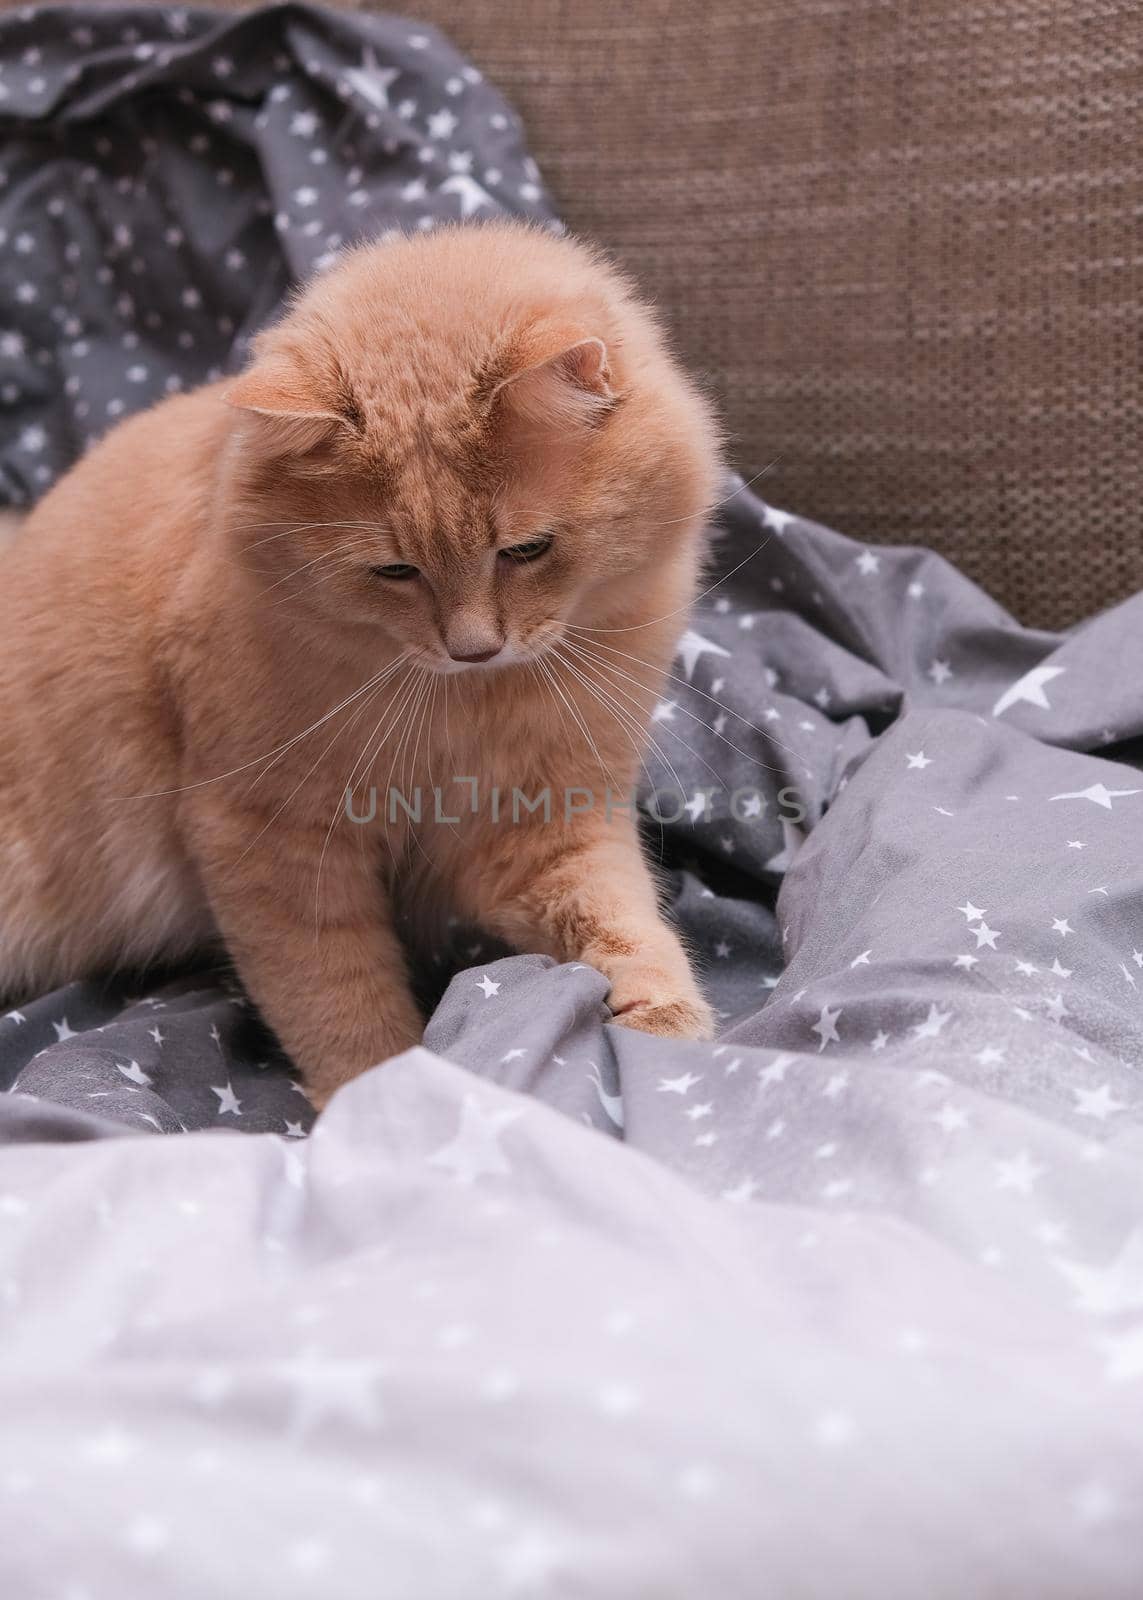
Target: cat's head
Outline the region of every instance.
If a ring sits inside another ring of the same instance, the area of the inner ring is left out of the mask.
[[[585,247],[527,225],[448,229],[355,251],[308,289],[285,318],[259,340],[253,363],[225,394],[236,413],[225,476],[225,512],[243,560],[264,582],[265,605],[327,622],[343,639],[385,641],[439,672],[510,666],[543,654],[570,623],[588,627],[650,607],[649,616],[685,607],[694,589],[703,521],[717,485],[718,443],[709,408],[669,355],[655,320],[619,275]]]

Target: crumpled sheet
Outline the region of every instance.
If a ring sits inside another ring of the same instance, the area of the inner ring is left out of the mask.
[[[655,730],[689,791],[716,765],[742,816],[696,805],[664,830],[680,918],[698,947],[725,1026],[717,1045],[659,1041],[607,1023],[601,976],[530,955],[493,959],[457,971],[429,1024],[425,1045],[342,1090],[306,1140],[306,1103],[279,1065],[260,1066],[248,1012],[189,976],[120,1004],[80,985],[0,1023],[7,1059],[28,1056],[0,1110],[0,1338],[0,1579],[13,1594],[69,1579],[86,1595],[292,1594],[691,1596],[1135,1596],[1143,1515],[1143,1025],[1142,597],[1060,640],[1023,631],[934,555],[862,548],[735,491],[724,509],[718,583],[698,606]],[[202,1129],[182,1139],[140,1138],[147,1120]]]
[[[330,11],[316,5],[280,4],[241,14],[178,6],[75,5],[9,8],[0,18],[0,504],[27,506],[109,427],[167,395],[239,369],[253,334],[275,316],[288,290],[355,240],[452,221],[512,214],[548,222],[554,216],[514,111],[433,27],[388,16]]]

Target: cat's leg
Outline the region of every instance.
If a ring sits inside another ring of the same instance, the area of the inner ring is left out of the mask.
[[[311,1101],[321,1108],[337,1088],[366,1069],[420,1042],[424,1024],[411,991],[405,957],[394,928],[388,897],[371,853],[364,857],[356,839],[327,835],[327,828],[279,820],[268,827],[265,811],[240,808],[199,792],[186,807],[186,827],[217,925],[245,988],[299,1070]]]
[[[713,1016],[698,987],[680,939],[661,914],[656,888],[633,825],[619,818],[609,824],[593,823],[590,830],[576,831],[553,848],[542,830],[522,836],[499,864],[482,863],[469,881],[476,902],[469,907],[485,925],[521,949],[589,963],[610,980],[609,1006],[617,1022],[657,1035],[704,1039],[713,1035]]]

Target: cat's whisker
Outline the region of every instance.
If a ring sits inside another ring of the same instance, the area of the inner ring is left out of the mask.
[[[319,553],[326,554],[338,554],[353,551],[365,551],[375,549],[377,545],[376,539],[365,533],[352,532],[327,546]],[[241,562],[246,570],[271,571],[276,570],[272,564],[264,568],[256,568],[251,562]],[[278,553],[272,551],[264,558],[267,563],[275,563],[278,559]]]
[[[455,776],[456,764],[451,743],[449,724],[449,674],[442,674],[443,690],[443,712],[445,743],[449,764],[450,778]]]
[[[533,658],[523,664],[529,677],[551,703],[562,732],[567,726],[566,714],[553,693],[545,671],[545,664],[539,658]]]
[[[596,656],[592,656],[586,651],[580,651],[581,660],[588,661],[602,674],[609,674],[614,686],[618,689],[618,681],[621,677],[627,683],[632,683],[648,694],[644,684],[630,672],[626,672],[620,667],[615,667],[615,662],[609,661],[602,661]],[[765,765],[747,751],[739,748],[733,740],[729,739],[716,728],[712,728],[711,723],[705,722],[699,715],[676,702],[676,710],[680,710],[685,717],[689,717],[708,732],[714,734],[714,738],[719,739],[735,753],[754,765],[760,766]],[[680,738],[673,728],[667,728],[673,739]],[[708,763],[704,762],[707,770],[713,772],[714,768]],[[568,645],[573,650],[578,650],[578,646]],[[772,768],[772,771],[781,771],[781,768]],[[684,749],[690,749],[690,746],[684,746]],[[702,757],[696,757],[700,761]],[[697,753],[692,751],[693,756]]]
[[[606,690],[610,696],[611,689],[618,689],[618,685],[586,677],[584,668],[589,662],[586,654],[573,645],[570,640],[564,639],[554,652],[568,671],[575,674],[578,681],[598,692]],[[669,766],[669,760],[650,730],[651,717],[657,698],[650,689],[640,685],[649,700],[650,704],[640,704],[633,696],[625,694],[625,698],[636,707],[637,716],[624,707],[620,707],[639,730],[643,738]],[[575,657],[564,652],[575,650]]]
[[[343,556],[344,552],[336,548],[323,552],[308,562],[280,578],[255,596],[255,600],[261,600],[278,588],[323,562],[329,561],[334,558]],[[297,598],[296,595],[288,598]]]
[[[720,500],[715,502],[708,510],[707,515],[709,516],[728,504],[741,493],[751,487],[780,463],[782,458],[779,454],[749,479],[738,485]],[[667,520],[654,525],[658,528],[670,527],[693,520],[693,517],[686,516]]]
[[[320,889],[322,866],[342,808],[351,795],[359,772],[367,779],[371,768],[398,722],[401,712],[409,697],[416,667],[407,667],[363,744],[345,785],[339,796],[324,842],[315,887],[315,936],[320,923]],[[387,795],[382,798],[382,818],[384,822]],[[382,724],[387,724],[378,739]]]
[[[325,835],[319,859],[315,883],[315,942],[318,937],[320,926],[320,891],[325,858],[342,810],[352,793],[353,782],[366,750],[370,745],[387,713],[408,676],[407,672],[400,678],[385,709],[368,736],[344,788],[338,797],[330,823]],[[361,716],[371,710],[384,689],[385,683],[381,681],[358,709],[347,728],[342,730],[344,737]],[[399,658],[398,665],[406,659],[404,654]],[[362,849],[364,844],[364,838],[362,834]]]
[[[327,545],[327,549],[343,550],[350,546],[375,546],[376,542],[375,534],[348,528],[342,532],[347,535]],[[229,557],[232,563],[236,562],[248,569],[254,564],[245,560],[249,551],[261,549],[269,543],[269,539],[259,539],[258,544],[253,544]],[[290,534],[303,533],[309,528],[309,523],[301,523],[295,528],[287,528],[284,533],[274,534],[274,539],[286,539]],[[277,550],[269,550],[264,558],[268,563],[277,560]]]
[[[575,709],[561,688],[556,674],[550,664],[541,658],[536,658],[529,664],[534,670],[537,681],[544,689],[551,702],[561,729],[569,743],[574,743],[573,721],[569,721],[569,711],[573,712],[574,726],[590,740],[590,735],[586,733],[582,719],[575,715]],[[597,762],[601,773],[608,782],[613,781],[601,757],[597,752]]]
[[[427,683],[423,687],[419,704],[421,708],[417,722],[415,739],[412,747],[409,766],[410,776],[407,781],[404,776],[404,767],[402,767],[402,787],[406,792],[411,783],[415,783],[417,772],[417,762],[422,734],[428,725],[429,736],[427,747],[431,753],[431,710],[435,700],[438,678],[439,674],[429,671]],[[414,844],[429,865],[431,860],[422,842],[418,831],[413,830],[411,836]],[[431,773],[429,788],[431,792]]]
[[[265,608],[266,612],[283,608],[302,598],[321,584],[329,582],[360,563],[360,554],[356,552],[330,552],[330,557],[337,556],[322,571],[314,574],[296,590],[284,594]],[[278,585],[273,585],[256,598],[262,598]],[[288,577],[296,577],[306,569],[302,568]]]
[[[385,531],[382,525],[363,521],[332,520],[308,522],[290,525],[279,532],[241,547],[238,553],[242,554],[291,535],[322,528],[364,529],[376,533],[381,533]],[[276,523],[265,522],[245,525],[235,525],[230,529],[234,532],[249,531],[255,528],[281,525]]]
[[[687,680],[669,672],[663,672],[652,663],[615,647],[589,639],[586,645],[591,645],[658,672],[668,681],[686,688],[734,718],[744,726],[766,739],[769,744],[798,760],[802,759],[799,753],[769,732],[752,723],[732,708]],[[748,758],[758,765],[772,771],[779,772],[783,770],[752,756]],[[588,631],[568,624],[568,631],[578,634]],[[684,713],[700,721],[695,714],[680,706]],[[579,639],[580,648],[585,646],[585,641]],[[568,638],[565,642],[570,645],[573,641]],[[603,665],[602,658],[598,658]]]
[[[191,784],[122,798],[126,800],[150,799],[170,796],[195,790],[234,777],[273,758],[278,759],[296,744],[318,730],[333,717],[337,715],[375,686],[394,664],[374,675],[347,697],[316,721],[281,745],[252,760],[226,772]],[[396,661],[404,660],[405,651]]]
[[[555,711],[561,728],[568,731],[565,736],[574,741],[568,720],[569,710],[575,723],[595,753],[600,771],[608,785],[621,791],[621,787],[604,761],[594,738],[574,702],[565,693],[558,674],[549,661],[542,657],[535,657],[528,664],[530,673],[546,691]]]
[[[365,742],[349,778],[347,788],[351,790],[359,776],[364,783],[372,780],[374,763],[398,725],[401,716],[411,700],[419,669],[415,663],[411,663],[387,703]]]
[[[366,534],[352,534],[325,548],[320,554],[325,555],[356,553],[360,555],[376,550],[378,541]],[[277,553],[272,552],[260,559],[265,563],[260,565],[243,559],[231,559],[231,564],[237,566],[244,571],[255,573],[261,576],[269,576],[277,570]]]
[[[310,526],[309,522],[299,523],[292,517],[283,517],[275,519],[267,518],[249,522],[226,522],[227,530],[233,532],[242,532],[274,527],[283,528],[290,526]],[[383,525],[374,519],[354,518],[338,518],[325,521],[318,519],[311,525],[320,526],[330,525],[345,526],[379,527]]]
[[[602,698],[597,685],[588,678],[576,662],[557,648],[550,653],[552,657],[567,676],[579,686],[590,694],[593,700],[611,712],[614,716],[626,710],[616,702],[611,706]],[[644,730],[635,718],[629,717],[622,725],[626,734],[630,727],[634,726],[643,738]],[[642,747],[636,743],[634,752],[642,761]]]
[[[569,699],[557,677],[542,658],[538,658],[538,663],[548,676],[553,688],[570,712],[573,719],[586,740],[595,757],[600,770],[607,782],[617,789],[621,787],[603,759],[594,736],[573,700]]]
[[[345,783],[342,788],[334,815],[335,824],[338,811],[351,797],[359,774],[368,774],[375,739],[395,706],[402,697],[408,686],[411,668],[407,667],[394,685],[390,685],[391,692],[385,705],[363,742]],[[391,732],[391,726],[386,728],[377,747],[378,752]],[[371,711],[380,695],[380,690],[367,703],[367,710]]]
[[[697,603],[712,593],[731,578],[772,542],[772,536],[768,536],[740,562],[714,583],[670,612],[640,623],[616,628],[596,628],[584,631],[601,634],[615,634],[636,631],[644,631],[676,617],[688,615]]]
[[[232,866],[238,866],[279,818],[308,782],[342,735],[342,730],[338,729],[333,738],[324,748],[316,759],[286,798],[241,853]]]
[[[646,728],[627,712],[625,708],[605,697],[592,686],[580,679],[583,689],[615,723],[631,745],[641,772],[648,787],[654,790],[655,782],[644,754],[646,746]],[[661,863],[665,856],[665,831],[661,817],[654,817],[659,831],[659,859]],[[569,663],[563,662],[564,668],[574,676],[578,676]],[[659,751],[661,758],[669,765],[664,755]]]
[[[415,778],[418,770],[417,764],[422,740],[427,728],[431,730],[431,708],[435,700],[438,678],[437,673],[430,673],[423,697],[423,707],[416,729],[415,737],[410,756],[410,779]],[[431,737],[427,745],[431,747]]]
[[[384,684],[399,668],[408,652],[404,652],[386,666],[366,687],[371,691],[378,691]],[[280,751],[251,781],[244,793],[249,794],[284,756],[289,746]],[[333,741],[326,748],[327,752],[345,732],[343,727],[335,736]],[[371,692],[364,701],[363,705],[368,705],[373,696]],[[360,707],[349,725],[352,726],[362,708]],[[347,705],[343,705],[342,709],[347,709]]]
[[[601,703],[609,707],[618,719],[621,712],[627,719],[630,726],[634,726],[642,738],[655,752],[666,765],[680,792],[685,792],[678,774],[670,760],[647,725],[650,714],[646,707],[638,707],[643,717],[637,717],[615,700],[607,687],[590,678],[569,658],[561,654],[560,658],[568,670],[578,677],[579,682]],[[650,774],[644,765],[645,774],[651,782]]]
[[[538,670],[546,684],[562,726],[567,728],[567,719],[563,706],[569,706],[576,723],[595,750],[597,762],[609,788],[613,787],[621,795],[624,789],[599,754],[595,741],[573,700],[569,701],[559,681],[559,675],[550,662],[541,657],[535,659],[533,664]],[[637,760],[645,773],[647,769],[642,757],[639,745],[625,726],[619,721],[620,728],[631,744]],[[568,662],[556,656],[561,667],[575,680],[579,676]],[[557,692],[560,700],[554,699]]]
[[[646,694],[650,694],[650,692],[644,684],[639,682],[639,678],[633,677],[629,677],[628,674],[616,674],[613,671],[613,678],[607,679],[608,685],[617,694],[623,694],[623,698],[637,708],[642,715],[648,715],[647,708],[640,703],[628,690],[624,690],[618,682],[615,682],[615,678],[622,677],[627,677],[629,682],[633,683]],[[713,778],[719,778],[720,774],[715,770],[702,754],[687,743],[680,733],[669,726],[666,730],[676,742],[686,750],[688,755],[692,755],[696,762],[700,762]],[[600,673],[604,672],[604,667],[610,666],[610,662],[603,662],[595,661],[582,651],[580,651],[581,658]],[[668,766],[671,766],[671,772],[678,785],[681,793],[683,784],[679,784],[679,775],[674,771],[674,767],[668,761]],[[663,760],[667,760],[661,749],[659,754],[663,755]],[[701,722],[701,718],[695,718],[696,722]],[[744,755],[743,749],[737,754]],[[704,729],[709,725],[703,722]],[[577,646],[570,646],[574,651]],[[708,731],[715,732],[710,727]]]
[[[358,761],[350,775],[347,787],[351,789],[360,772],[364,780],[370,776],[373,765],[396,726],[401,714],[411,696],[415,680],[414,674],[420,669],[413,663],[403,676],[366,741]],[[377,739],[383,723],[387,724]]]
[[[772,543],[773,535],[769,535],[745,557],[726,573],[712,584],[672,611],[655,618],[640,623],[617,628],[598,628],[581,630],[586,632],[606,634],[614,634],[645,630],[656,626],[675,617],[689,613],[697,603],[711,594],[725,583]]]
[[[643,753],[644,746],[649,737],[644,726],[617,704],[609,705],[600,695],[574,664],[556,650],[554,654],[563,667],[600,706],[610,714],[631,745],[639,766],[648,784],[653,787],[653,780]],[[665,853],[665,837],[661,818],[657,819],[660,833],[660,861]]]
[[[693,606],[724,584],[772,542],[772,536],[768,536],[734,567],[708,587],[679,607],[663,615],[640,623],[618,628],[581,629],[577,631],[611,634],[645,630],[689,612]],[[749,479],[737,486],[726,496],[710,508],[711,513],[726,505],[738,495],[757,482],[781,460],[780,456],[775,458]],[[690,516],[666,520],[656,525],[656,529],[668,527],[693,520]]]
[[[429,729],[429,738],[427,742],[427,772],[430,791],[434,793],[434,807],[435,805],[435,786],[433,778],[432,759],[433,745],[432,730],[435,713],[435,706],[438,690],[443,684],[442,703],[445,726],[445,740],[451,768],[452,758],[448,738],[447,703],[449,674],[434,673],[428,725]],[[459,831],[459,823],[449,821],[448,825],[456,835]]]
[[[402,725],[400,735],[393,753],[389,772],[385,787],[387,795],[392,787],[395,774],[403,786],[404,778],[404,755],[424,691],[424,667],[418,664],[413,667],[414,678],[411,695],[401,714]],[[398,762],[402,763],[398,769]]]
[[[566,703],[562,701],[555,691],[553,669],[545,660],[537,658],[527,663],[529,674],[543,691],[552,708],[564,739],[573,741],[572,725],[569,719]]]
[[[383,792],[387,802],[392,790],[393,778],[399,758],[401,759],[422,697],[425,692],[425,681],[427,669],[418,664],[413,667],[413,692],[400,713],[404,720],[404,724],[398,744],[394,751]],[[395,871],[398,865],[390,830],[386,826],[385,839]]]

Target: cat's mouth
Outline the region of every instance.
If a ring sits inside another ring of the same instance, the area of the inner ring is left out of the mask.
[[[481,674],[508,668],[531,659],[531,652],[521,651],[512,645],[506,645],[495,653],[469,658],[455,658],[443,652],[418,652],[411,657],[411,664],[427,668],[440,676],[453,676],[463,674]]]
[[[543,625],[524,641],[507,641],[499,650],[468,657],[454,657],[444,650],[420,650],[410,655],[411,664],[425,667],[445,677],[465,673],[486,673],[535,663],[548,654],[559,642],[563,634],[563,625],[547,623]]]

